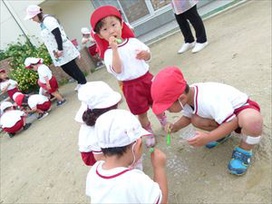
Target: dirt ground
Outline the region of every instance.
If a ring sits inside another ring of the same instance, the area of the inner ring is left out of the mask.
[[[254,150],[253,162],[246,175],[239,177],[231,175],[227,172],[227,165],[231,156],[233,148],[239,143],[239,136],[234,134],[231,139],[219,147],[209,150],[204,147],[198,148],[192,148],[186,144],[180,142],[179,133],[172,135],[172,146],[166,146],[165,135],[151,111],[149,115],[153,123],[153,127],[158,136],[158,146],[168,155],[167,168],[169,183],[169,203],[272,203],[271,174],[271,63],[271,0],[256,0],[247,2],[204,21],[206,27],[209,43],[208,48],[197,54],[187,53],[180,55],[176,53],[182,42],[181,34],[177,33],[150,46],[153,56],[151,63],[151,71],[154,75],[162,68],[169,65],[178,65],[182,70],[189,83],[211,81],[223,82],[232,85],[249,94],[252,99],[258,101],[261,107],[264,120],[263,140]],[[85,166],[81,160],[77,145],[79,125],[74,121],[75,114],[80,105],[74,90],[75,82],[62,87],[61,91],[68,100],[67,104],[57,108],[55,104],[49,116],[41,121],[35,121],[28,130],[11,139],[5,134],[1,134],[1,203],[88,203],[90,199],[85,196],[85,180],[89,167]],[[102,80],[111,85],[115,90],[119,90],[116,80],[103,68],[88,76],[89,81]],[[151,175],[149,155],[145,149],[144,160],[144,171]],[[170,122],[177,119],[178,114],[168,114]],[[120,108],[127,108],[124,101]]]

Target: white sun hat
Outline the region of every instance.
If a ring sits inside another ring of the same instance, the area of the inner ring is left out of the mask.
[[[2,102],[1,105],[1,113],[3,113],[5,109],[12,107],[14,105],[10,102]]]
[[[28,57],[27,57],[24,62],[24,64],[26,68],[30,68],[30,67],[32,64],[43,63],[43,59],[42,58]]]
[[[117,109],[113,109],[105,113],[98,117],[96,121],[95,130],[95,134],[98,140],[98,145],[100,148],[104,148],[123,147],[133,143],[138,139],[143,136],[149,135],[151,134],[142,127],[138,119],[130,112],[126,110]]]
[[[37,5],[29,5],[26,10],[26,15],[24,19],[27,20],[31,19],[37,15],[37,14],[41,13],[41,8]]]
[[[86,27],[82,27],[84,28],[81,28],[81,33],[84,34],[90,34],[90,30]]]
[[[78,99],[82,102],[80,107],[76,114],[75,119],[78,122],[82,123],[82,117],[83,113],[88,109],[86,108],[93,109],[99,109],[108,108],[115,105],[119,103],[121,99],[121,94],[115,91],[106,83],[102,81],[92,81],[80,86],[79,90],[78,91]]]

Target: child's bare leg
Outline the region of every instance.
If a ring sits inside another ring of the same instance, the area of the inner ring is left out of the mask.
[[[51,94],[59,101],[63,101],[63,98],[61,94],[57,91],[56,91],[52,93]]]
[[[147,116],[147,112],[139,115],[138,114],[138,118],[143,128],[147,130],[147,131],[151,133],[151,135],[148,135],[146,138],[146,143],[147,147],[151,147],[155,146],[156,141],[155,140],[155,136],[153,131],[151,127],[151,124]]]
[[[241,140],[240,147],[246,150],[250,150],[255,146],[253,145],[258,144],[261,138],[261,136],[263,128],[263,119],[261,115],[257,110],[251,109],[245,109],[245,110],[241,112],[238,116],[238,119],[239,127],[241,127],[241,132],[243,136],[243,139]]]
[[[240,143],[239,147],[235,147],[232,154],[232,157],[228,165],[229,172],[235,175],[243,175],[247,170],[251,162],[251,157],[253,156],[252,149],[252,148],[260,142],[263,126],[263,119],[259,112],[257,110],[251,109],[246,109],[244,110],[237,115],[238,119],[239,127],[241,127],[242,139]]]

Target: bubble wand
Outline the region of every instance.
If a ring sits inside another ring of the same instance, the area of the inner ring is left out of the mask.
[[[166,140],[167,145],[170,146],[171,144],[171,135],[170,134],[171,130],[169,125],[168,128]]]

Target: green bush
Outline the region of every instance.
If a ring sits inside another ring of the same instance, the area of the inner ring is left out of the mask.
[[[23,40],[19,38],[25,37],[24,38],[26,37],[22,35],[17,39],[17,43],[9,44],[7,49],[5,51],[1,51],[0,54],[1,61],[2,59],[11,58],[10,65],[12,69],[10,73],[10,77],[18,82],[18,88],[23,92],[28,93],[34,91],[39,88],[38,87],[37,82],[38,77],[37,72],[30,70],[26,69],[24,65],[24,62],[27,57],[36,57],[43,58],[44,60],[44,64],[45,64],[49,65],[53,63],[46,48],[44,44],[38,47],[33,46],[30,42],[31,41],[27,40],[23,43],[21,43]]]

